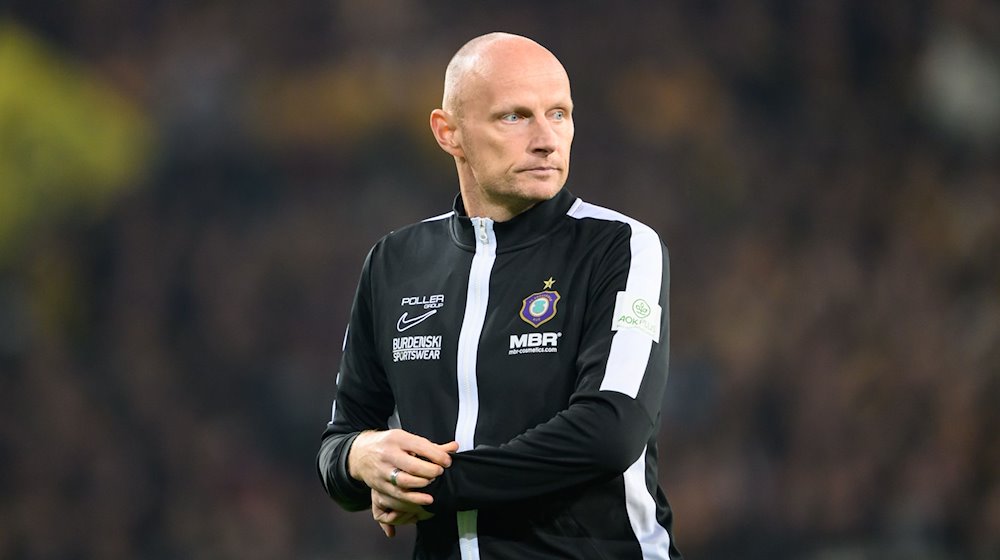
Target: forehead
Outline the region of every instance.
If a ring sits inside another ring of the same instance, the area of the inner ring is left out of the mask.
[[[468,103],[481,109],[489,110],[510,105],[522,105],[567,106],[572,102],[568,76],[560,63],[548,53],[514,53],[507,56],[494,57],[478,69],[470,85]]]

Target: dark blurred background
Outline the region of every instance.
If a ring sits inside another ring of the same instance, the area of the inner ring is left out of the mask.
[[[661,434],[661,479],[676,511],[676,538],[689,559],[928,560],[1000,558],[1000,4],[990,0],[579,2],[349,1],[9,0],[0,6],[0,559],[384,559],[409,557],[413,528],[389,542],[366,513],[345,514],[324,496],[313,460],[326,421],[350,302],[367,248],[389,230],[448,210],[457,188],[453,163],[433,142],[426,117],[439,104],[444,68],[455,49],[477,34],[502,29],[534,37],[560,57],[572,78],[577,132],[569,188],[578,196],[632,215],[659,230],[672,255],[672,361]]]

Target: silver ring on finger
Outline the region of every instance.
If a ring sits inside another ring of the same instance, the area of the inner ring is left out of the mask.
[[[398,486],[397,478],[400,472],[401,472],[399,468],[393,468],[390,475],[390,480],[393,486]]]

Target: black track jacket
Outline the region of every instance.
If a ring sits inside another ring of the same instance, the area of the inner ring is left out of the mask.
[[[359,431],[397,426],[438,443],[456,440],[461,444],[450,468],[429,486],[435,518],[418,524],[414,559],[677,559],[671,531],[671,511],[657,480],[657,435],[668,364],[668,251],[652,229],[619,213],[583,202],[565,190],[505,223],[465,216],[460,196],[453,212],[392,232],[374,245],[365,263],[351,313],[331,420],[324,433],[317,463],[325,490],[342,506],[350,511],[370,508],[370,489],[346,473],[347,451]]]

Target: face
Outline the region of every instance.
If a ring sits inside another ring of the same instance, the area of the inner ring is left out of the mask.
[[[563,186],[568,176],[571,144],[573,139],[572,103],[568,78],[560,63],[549,52],[539,49],[524,49],[494,57],[481,73],[473,75],[464,93],[455,136],[462,152],[458,159],[464,199],[476,198],[487,207],[502,207],[512,216],[539,202],[552,198]]]

